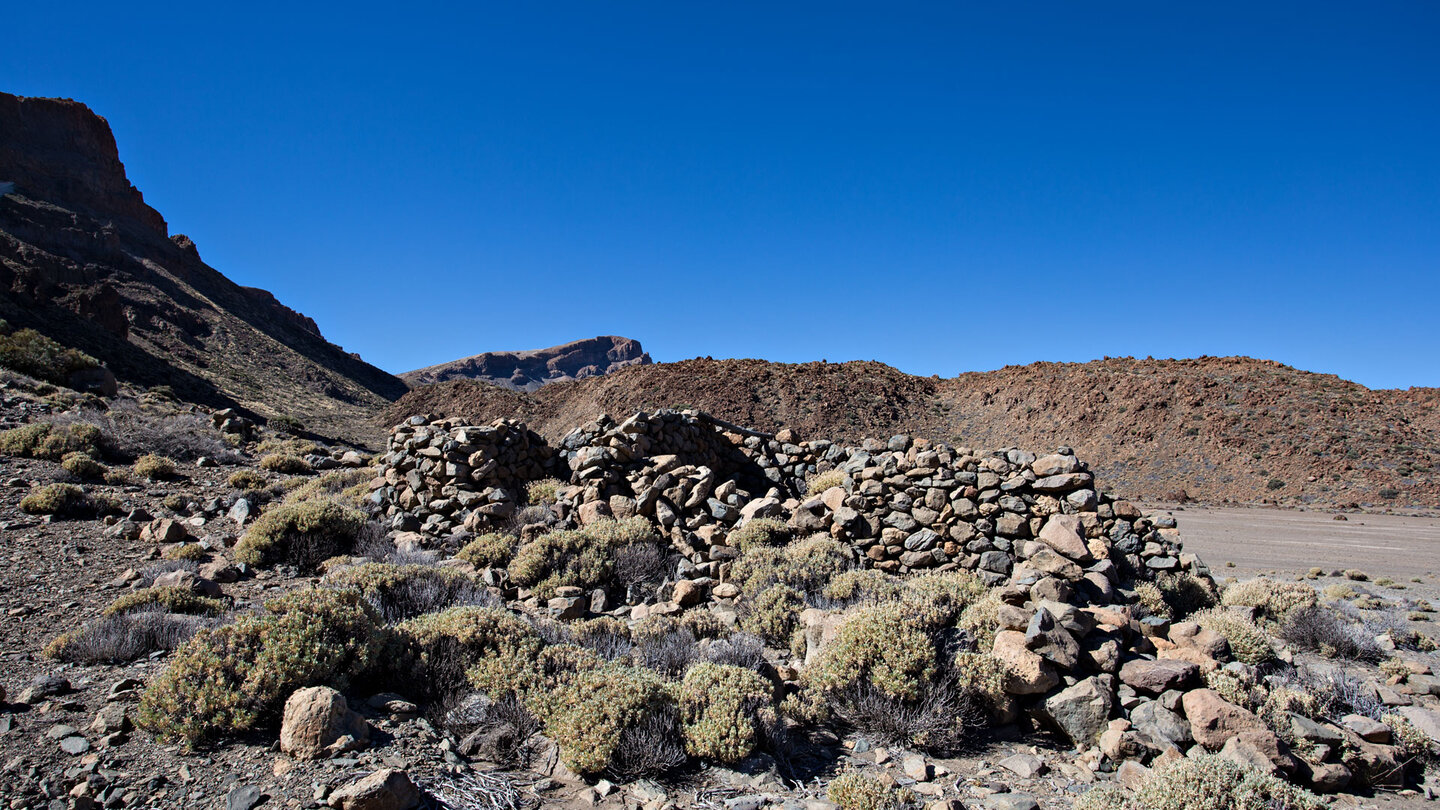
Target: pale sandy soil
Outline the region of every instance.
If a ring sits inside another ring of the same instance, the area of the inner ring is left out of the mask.
[[[1403,581],[1440,573],[1440,518],[1348,513],[1346,521],[1335,521],[1333,512],[1305,512],[1273,509],[1193,507],[1175,508],[1149,507],[1176,516],[1186,550],[1195,552],[1210,565],[1218,579],[1233,575],[1241,578],[1272,570],[1303,572],[1316,566],[1328,569],[1362,569],[1374,577],[1386,576]]]

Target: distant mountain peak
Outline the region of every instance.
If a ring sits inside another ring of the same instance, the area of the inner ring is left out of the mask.
[[[599,336],[536,350],[487,352],[401,374],[401,378],[413,386],[431,384],[454,379],[475,379],[517,390],[532,391],[552,382],[600,376],[625,367],[652,364],[652,360],[637,340],[618,336]]]

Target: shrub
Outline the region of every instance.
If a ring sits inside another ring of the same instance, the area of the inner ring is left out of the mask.
[[[229,604],[227,599],[201,596],[184,587],[172,586],[168,587],[145,587],[122,595],[105,608],[102,615],[107,616],[138,612],[165,612],[204,616],[219,616],[228,609]]]
[[[702,660],[717,664],[724,664],[758,670],[765,662],[765,647],[760,638],[750,633],[738,632],[723,638],[717,638],[701,641],[697,649],[698,657]]]
[[[1195,613],[1216,606],[1218,600],[1214,583],[1207,578],[1198,577],[1188,572],[1182,572],[1177,574],[1162,574],[1158,576],[1155,583],[1172,619],[1181,620]]]
[[[697,639],[712,639],[719,638],[725,635],[728,629],[727,625],[711,611],[702,609],[695,609],[686,612],[680,616],[679,621],[680,625],[691,631]]]
[[[163,549],[161,555],[164,560],[182,560],[199,561],[207,558],[207,552],[204,547],[197,543],[179,543]]]
[[[1335,583],[1325,586],[1323,592],[1325,598],[1336,601],[1354,599],[1360,594],[1350,585],[1343,583]]]
[[[759,736],[758,711],[771,703],[774,697],[773,685],[753,670],[734,666],[703,663],[693,667],[686,673],[678,691],[678,699],[687,754],[692,756],[732,764],[744,759],[754,750]]]
[[[664,616],[652,616],[640,621],[632,628],[630,636],[633,644],[632,657],[637,664],[668,677],[676,677],[685,671],[696,657],[696,638],[692,632],[675,620]]]
[[[148,453],[155,453],[170,458],[191,462],[205,456],[220,461],[235,461],[239,456],[226,445],[221,434],[214,428],[209,419],[193,413],[176,412],[170,408],[148,409],[128,400],[119,400],[104,411],[84,411],[77,419],[95,424],[104,435],[106,444],[118,455],[127,458],[135,458]]]
[[[611,617],[603,616],[570,625],[574,643],[583,648],[591,650],[606,660],[616,660],[628,657],[633,649],[630,628],[625,622]]]
[[[1270,660],[1274,655],[1274,651],[1265,633],[1252,622],[1232,612],[1227,611],[1222,608],[1213,608],[1196,614],[1190,618],[1203,627],[1218,633],[1226,638],[1229,643],[1233,657],[1239,661],[1253,665]]]
[[[69,473],[77,478],[85,480],[92,480],[103,479],[108,468],[87,454],[78,451],[67,453],[62,460],[62,467]]]
[[[995,637],[999,630],[999,608],[1002,603],[998,591],[992,589],[962,611],[956,622],[956,628],[967,635],[976,649],[992,649]]]
[[[1157,616],[1167,620],[1171,618],[1170,607],[1165,601],[1163,593],[1157,585],[1149,582],[1137,582],[1133,588],[1135,606],[1142,608],[1145,616]]]
[[[248,469],[242,469],[230,475],[226,484],[233,489],[249,492],[259,491],[269,486],[270,482],[269,478],[257,471]]]
[[[353,546],[356,536],[365,522],[364,514],[328,500],[317,500],[277,506],[266,511],[252,524],[234,550],[235,560],[253,566],[267,565],[284,562],[311,570],[323,560],[348,552]]]
[[[831,781],[827,790],[827,798],[837,806],[838,810],[898,810],[902,806],[894,794],[879,780],[853,771],[841,774]]]
[[[855,567],[854,548],[827,536],[818,534],[782,549],[756,545],[749,553],[744,554],[732,565],[731,578],[746,594],[756,595],[774,583],[784,584],[805,593],[819,592],[837,576]]]
[[[495,598],[469,576],[452,568],[413,564],[366,563],[358,566],[345,567],[325,577],[329,584],[358,590],[385,622],[396,622],[459,605],[473,605],[490,606],[496,603]]]
[[[267,419],[267,425],[274,430],[293,435],[298,435],[304,433],[306,429],[303,423],[296,417],[286,414],[280,414]]]
[[[552,504],[556,502],[559,490],[563,485],[557,478],[547,478],[530,482],[526,485],[525,496],[525,503],[529,505]]]
[[[403,678],[417,685],[425,697],[451,696],[463,690],[467,682],[496,699],[508,693],[524,693],[535,681],[534,665],[541,649],[542,641],[532,626],[503,608],[493,607],[460,606],[437,613],[426,614],[404,622],[394,627],[392,647],[385,657],[394,677]]]
[[[609,773],[620,779],[662,772],[685,759],[677,715],[661,679],[643,669],[608,663],[600,667],[584,668],[560,678],[553,688],[537,692],[525,703],[545,727],[545,733],[558,744],[562,760],[572,769],[583,774]]]
[[[856,684],[867,683],[887,696],[908,700],[920,699],[923,686],[936,675],[936,648],[930,636],[918,627],[903,606],[891,604],[862,609],[853,614],[839,629],[834,640],[826,646],[817,661],[804,672],[808,687],[823,693],[836,693]]]
[[[625,590],[638,585],[659,583],[672,573],[675,567],[674,560],[656,543],[642,542],[622,546],[614,551],[613,580],[618,587]]]
[[[1319,598],[1314,588],[1303,583],[1293,582],[1280,582],[1261,577],[1245,582],[1226,587],[1221,602],[1227,606],[1246,606],[1258,608],[1262,618],[1279,622],[1292,611],[1302,608],[1315,606]]]
[[[1088,810],[1104,807],[1119,810],[1322,810],[1326,805],[1320,798],[1279,778],[1210,754],[1203,754],[1177,760],[1146,775],[1133,793],[1120,803],[1114,803],[1121,796],[1114,793],[1095,799],[1083,799],[1077,808]]]
[[[1286,613],[1280,623],[1278,634],[1282,639],[1301,649],[1315,650],[1327,657],[1374,662],[1383,657],[1383,653],[1371,634],[1339,617],[1332,611],[1317,604],[1311,604],[1297,607]]]
[[[1379,497],[1388,500],[1393,500],[1399,497],[1400,493],[1397,489],[1387,487],[1379,490]]]
[[[276,438],[272,437],[264,440],[257,445],[256,452],[263,455],[273,453],[285,455],[304,456],[318,454],[321,450],[320,445],[310,440],[295,438]]]
[[[176,471],[175,461],[157,454],[151,453],[142,456],[133,463],[132,469],[135,474],[147,480],[154,481],[168,479],[174,476]]]
[[[990,591],[978,578],[966,571],[924,574],[907,580],[900,600],[916,623],[925,630],[932,631],[953,624],[969,606],[981,600]]]
[[[1275,491],[1283,488],[1287,485],[1284,480],[1277,478],[1272,478],[1267,481],[1266,486],[1268,490]]]
[[[634,517],[619,521],[603,520],[579,530],[564,530],[550,532],[520,546],[509,565],[510,578],[518,585],[531,588],[539,598],[548,599],[554,595],[555,588],[566,585],[591,588],[605,584],[614,570],[616,550],[632,544],[659,542],[654,527],[644,517]]]
[[[373,662],[381,642],[373,611],[354,591],[311,589],[282,596],[265,604],[268,614],[246,617],[235,623],[200,632],[176,653],[169,668],[149,685],[141,697],[137,722],[163,740],[181,742],[189,746],[275,722],[285,699],[297,688],[324,684],[342,690]]]
[[[7,322],[0,320],[0,366],[58,385],[68,386],[73,374],[98,367],[99,361],[85,353],[67,347],[31,329],[26,328],[13,331]]]
[[[214,622],[201,617],[151,611],[139,611],[105,616],[54,638],[43,652],[47,656],[67,663],[86,664],[114,664],[127,663],[161,650],[174,650],[202,629],[213,626]]]
[[[845,572],[836,577],[827,584],[822,592],[824,598],[840,607],[847,607],[859,604],[872,604],[890,601],[899,598],[905,589],[905,582],[899,578],[876,569],[858,569]]]
[[[103,435],[97,426],[86,423],[59,425],[48,423],[33,423],[0,432],[0,454],[18,457],[59,461],[71,453],[82,453],[94,457],[101,455],[103,444]]]
[[[64,483],[56,483],[42,486],[32,491],[20,500],[19,507],[24,513],[36,515],[52,515],[58,517],[88,517],[115,508],[114,504],[105,499],[89,495],[80,486]]]
[[[263,456],[260,460],[259,465],[261,469],[286,475],[308,475],[314,472],[310,463],[303,458],[295,455],[272,453]]]
[[[1368,581],[1370,578],[1368,574],[1362,570],[1356,569],[1347,569],[1343,571],[1343,576],[1348,579],[1354,581]]]
[[[353,468],[329,471],[313,479],[298,478],[287,481],[288,491],[284,500],[289,503],[326,498],[334,499],[356,507],[362,506],[369,491],[368,483],[373,478],[373,472],[364,468]]]
[[[755,548],[764,546],[768,547],[785,546],[793,536],[793,530],[784,522],[771,518],[754,518],[728,534],[726,544],[739,549],[744,554]]]
[[[807,495],[813,496],[821,494],[832,487],[843,486],[845,479],[844,473],[839,470],[831,470],[826,472],[816,474],[807,480]]]
[[[467,544],[456,553],[456,558],[469,563],[478,569],[493,567],[503,567],[510,561],[515,552],[518,539],[511,535],[498,533],[486,533],[478,536]]]
[[[805,608],[804,594],[788,585],[776,583],[770,586],[749,601],[748,608],[740,620],[741,628],[760,637],[773,644],[785,645],[798,626],[800,612]]]

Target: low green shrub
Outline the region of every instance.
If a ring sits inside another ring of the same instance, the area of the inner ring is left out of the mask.
[[[831,781],[827,789],[827,798],[841,810],[899,810],[901,803],[893,792],[877,778],[869,777],[857,772],[851,771],[841,774]]]
[[[1076,801],[1076,810],[1321,810],[1327,805],[1320,798],[1279,778],[1210,754],[1183,758],[1159,767],[1144,777],[1132,794],[1115,788],[1093,790]]]
[[[828,583],[822,593],[825,599],[847,606],[885,602],[897,599],[905,592],[905,580],[877,569],[857,569],[842,573]]]
[[[894,698],[912,700],[919,699],[925,685],[936,676],[936,648],[930,636],[914,622],[908,610],[897,603],[858,609],[839,629],[834,640],[824,647],[817,660],[803,672],[804,683],[809,689],[824,693],[836,693],[863,682]]]
[[[557,478],[547,478],[530,482],[526,485],[525,496],[526,505],[554,504],[557,499],[559,489],[564,485]]]
[[[758,547],[774,547],[787,545],[793,535],[793,530],[784,522],[771,518],[755,518],[729,533],[726,544],[737,548],[743,553],[747,553]]]
[[[1245,606],[1257,608],[1262,619],[1277,622],[1283,621],[1287,614],[1298,609],[1312,607],[1318,603],[1318,594],[1314,588],[1304,583],[1277,581],[1262,577],[1228,586],[1222,595],[1221,603],[1226,606]]]
[[[1253,665],[1262,663],[1274,657],[1274,650],[1266,633],[1253,622],[1223,608],[1213,608],[1195,614],[1190,620],[1225,637],[1229,643],[1234,660]]]
[[[103,610],[102,615],[107,616],[136,612],[153,611],[202,616],[220,616],[229,608],[229,600],[198,595],[183,587],[171,586],[167,587],[148,587],[129,592],[119,597]]]
[[[66,454],[63,458],[61,464],[66,471],[77,478],[85,480],[101,480],[109,469],[88,454],[81,452],[75,451]]]
[[[372,562],[340,569],[326,576],[326,583],[356,590],[372,604],[381,618],[388,622],[401,621],[454,606],[494,601],[492,597],[468,575],[454,568],[414,564],[402,565]]]
[[[329,500],[314,500],[276,506],[266,511],[252,524],[234,550],[234,560],[253,566],[270,565],[283,562],[311,569],[326,559],[351,551],[357,534],[365,523],[364,514]]]
[[[172,561],[182,560],[195,561],[204,560],[209,554],[199,543],[179,543],[167,547],[161,551],[161,559]]]
[[[58,385],[68,386],[72,374],[98,367],[99,361],[87,354],[65,346],[31,329],[12,330],[7,322],[0,320],[0,366]]]
[[[310,463],[300,456],[280,453],[273,453],[262,456],[259,463],[261,469],[286,475],[308,475],[314,472],[313,468]]]
[[[616,550],[628,546],[643,543],[659,543],[659,537],[654,527],[647,519],[638,516],[621,520],[602,520],[580,529],[553,531],[535,538],[519,547],[509,565],[508,570],[511,580],[518,585],[531,588],[538,597],[545,599],[552,597],[557,587],[569,585],[590,589],[606,584],[614,570]]]
[[[73,423],[61,425],[40,422],[29,424],[0,432],[0,454],[16,457],[60,461],[71,453],[80,453],[97,458],[103,453],[104,435],[98,426],[86,423]]]
[[[456,553],[456,558],[469,563],[478,569],[490,567],[504,567],[511,561],[519,541],[515,536],[501,533],[485,533],[474,538]]]
[[[116,508],[115,504],[107,499],[86,493],[81,487],[66,483],[56,483],[42,486],[33,490],[20,500],[19,507],[24,513],[35,515],[50,515],[58,517],[90,517]]]
[[[560,678],[553,688],[535,691],[525,704],[542,723],[546,734],[558,744],[561,758],[572,770],[589,775],[607,773],[624,780],[635,776],[659,773],[684,761],[684,751],[677,713],[664,682],[656,675],[644,669],[609,663],[598,666],[587,666]]]
[[[733,563],[730,577],[747,595],[756,595],[774,583],[784,584],[805,593],[818,593],[829,583],[841,574],[855,567],[856,563],[853,547],[826,536],[818,534],[804,540],[779,548],[757,544]]]
[[[533,626],[503,608],[470,606],[461,606],[420,616],[401,623],[393,629],[391,646],[386,655],[387,666],[393,667],[392,676],[413,683],[423,697],[443,697],[458,694],[468,683],[497,699],[508,693],[526,694],[535,684],[538,677],[535,664],[543,643]]]
[[[361,507],[369,491],[369,483],[373,476],[373,471],[365,468],[350,468],[330,471],[314,478],[297,478],[286,481],[288,491],[283,502],[292,503],[325,498],[337,500],[350,506]]]
[[[788,585],[777,583],[770,586],[748,601],[747,608],[740,620],[740,627],[747,632],[753,633],[772,644],[782,646],[786,645],[798,626],[800,612],[805,609],[804,594]]]
[[[242,469],[230,475],[226,482],[229,487],[246,492],[253,492],[265,489],[270,485],[270,479],[258,471],[249,469]]]
[[[759,738],[759,721],[756,714],[774,700],[774,689],[771,683],[752,670],[735,666],[701,663],[687,671],[678,689],[678,700],[682,721],[686,752],[692,756],[730,764],[738,762],[753,753]]]
[[[353,591],[320,588],[292,593],[266,603],[267,614],[244,617],[235,623],[202,631],[176,652],[168,669],[145,688],[136,717],[137,723],[161,739],[192,746],[275,722],[286,698],[299,687],[326,685],[342,690],[373,663],[382,641],[372,609]]]
[[[977,577],[967,571],[922,574],[906,581],[901,594],[901,602],[911,614],[913,619],[921,628],[932,631],[954,624],[968,607],[984,598],[991,591]]]
[[[176,465],[174,461],[166,457],[152,453],[144,455],[137,459],[132,466],[133,472],[138,476],[147,480],[156,481],[168,479],[174,476],[176,471]]]
[[[845,475],[841,470],[831,470],[826,472],[816,474],[807,480],[807,494],[811,496],[819,495],[831,488],[844,485]]]

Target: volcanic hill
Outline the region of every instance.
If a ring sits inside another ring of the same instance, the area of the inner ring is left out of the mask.
[[[30,328],[100,359],[122,380],[148,387],[167,384],[183,399],[218,407],[233,405],[262,416],[293,415],[312,428],[355,436],[367,414],[405,393],[405,382],[328,342],[311,319],[281,304],[268,291],[240,286],[203,262],[193,241],[182,235],[169,235],[166,222],[128,181],[109,124],[82,103],[63,99],[26,98],[0,93],[0,315],[14,326]]]
[[[537,350],[486,352],[469,357],[404,373],[399,376],[411,385],[424,385],[455,379],[475,379],[518,390],[533,391],[549,383],[600,376],[625,367],[651,364],[652,360],[636,340],[614,336],[601,336]]]

